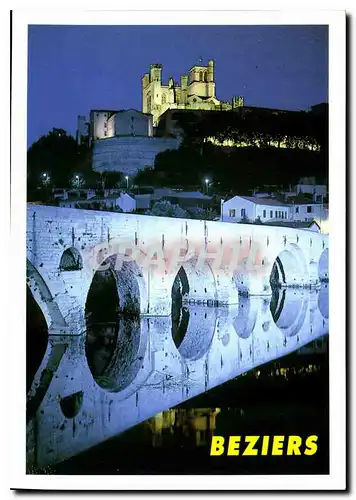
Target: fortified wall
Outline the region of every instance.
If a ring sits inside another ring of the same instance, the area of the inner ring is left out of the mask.
[[[97,172],[122,172],[126,175],[130,176],[134,176],[141,170],[147,167],[154,167],[154,163],[156,155],[161,152],[170,149],[177,149],[180,143],[179,139],[173,138],[143,137],[122,136],[93,141],[92,162],[93,170]]]

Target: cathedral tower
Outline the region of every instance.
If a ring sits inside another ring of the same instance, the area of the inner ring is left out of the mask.
[[[214,61],[209,59],[208,66],[196,65],[192,67],[189,73],[189,79],[188,96],[195,95],[202,98],[208,98],[215,97],[214,67]]]
[[[170,109],[218,110],[230,110],[238,106],[243,106],[243,98],[236,98],[228,102],[219,101],[216,97],[215,88],[215,69],[213,60],[209,60],[207,65],[203,65],[201,58],[199,64],[192,67],[188,75],[185,74],[180,76],[180,84],[174,81],[173,77],[169,77],[168,84],[162,84],[162,65],[157,63],[150,65],[149,73],[145,73],[142,78],[142,111],[153,115],[153,126],[157,127],[160,116]]]

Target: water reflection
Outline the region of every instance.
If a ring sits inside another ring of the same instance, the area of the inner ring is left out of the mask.
[[[119,317],[117,321],[109,323],[92,322],[86,337],[50,337],[47,350],[30,389],[31,400],[38,401],[28,424],[27,458],[29,467],[42,468],[74,456],[142,422],[152,430],[152,439],[156,447],[165,433],[186,438],[193,436],[197,446],[206,441],[214,430],[219,409],[207,408],[191,410],[169,409],[185,401],[244,374],[259,366],[297,350],[328,333],[328,288],[325,284],[320,290],[280,289],[270,297],[240,297],[240,305],[232,307],[212,307],[193,305],[185,305],[169,317]],[[52,370],[52,376],[47,378],[43,375]]]
[[[172,435],[174,440],[179,439],[181,443],[193,441],[196,447],[207,445],[213,435],[216,428],[216,417],[221,412],[221,408],[195,408],[191,409],[178,408],[167,410],[159,413],[146,421],[143,425],[148,428],[151,435],[152,447],[162,446],[164,438],[169,440]]]

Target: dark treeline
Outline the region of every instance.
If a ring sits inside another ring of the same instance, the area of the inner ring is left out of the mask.
[[[54,128],[47,134],[31,145],[27,153],[27,201],[45,200],[49,198],[49,194],[53,187],[59,188],[76,187],[94,188],[99,189],[118,187],[123,181],[122,173],[118,172],[100,174],[92,170],[91,150],[86,144],[78,145],[74,138],[62,129]]]
[[[210,192],[221,191],[232,191],[238,194],[246,194],[246,190],[254,189],[264,185],[274,185],[288,188],[290,184],[294,184],[303,176],[315,176],[318,183],[324,183],[327,179],[327,156],[323,151],[317,152],[300,149],[288,149],[268,148],[264,149],[253,147],[229,148],[218,147],[208,143],[199,148],[194,145],[183,145],[180,149],[163,152],[157,155],[154,169],[146,169],[138,173],[136,177],[136,183],[143,185],[170,186],[197,186],[203,189],[206,177],[211,184]]]
[[[284,142],[288,148],[300,148],[313,147],[317,149],[326,150],[328,146],[328,108],[326,104],[316,106],[314,110],[307,112],[302,111],[296,112],[272,110],[261,108],[242,107],[232,112],[225,111],[217,112],[173,112],[173,118],[183,131],[186,141],[191,142],[201,141],[211,136],[220,142],[231,140],[237,143],[242,141],[249,146],[269,147],[273,141],[278,147]]]

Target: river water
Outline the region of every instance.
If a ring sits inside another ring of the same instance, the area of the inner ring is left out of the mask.
[[[241,297],[238,307],[222,308],[179,303],[169,318],[119,318],[114,321],[106,321],[102,306],[91,321],[85,338],[48,338],[45,326],[34,303],[28,317],[28,334],[36,338],[36,350],[28,343],[27,383],[28,389],[27,420],[27,473],[77,474],[327,474],[329,469],[329,443],[328,286],[324,283],[319,290],[295,289],[274,289],[272,297]],[[318,452],[312,456],[210,456],[211,439],[214,435],[227,437],[231,435],[277,435],[318,436]]]

